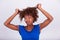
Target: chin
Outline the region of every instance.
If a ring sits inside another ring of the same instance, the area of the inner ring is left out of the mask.
[[[29,23],[29,24],[26,25],[33,25]]]
[[[26,25],[30,25],[32,24],[28,24]]]

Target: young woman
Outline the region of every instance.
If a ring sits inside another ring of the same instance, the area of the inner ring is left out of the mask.
[[[22,38],[22,40],[39,40],[39,35],[41,30],[47,26],[48,24],[52,22],[53,18],[52,16],[41,7],[41,4],[37,4],[37,7],[29,7],[25,9],[22,11],[21,11],[18,9],[16,9],[13,15],[7,19],[4,23],[4,25],[13,30],[19,31],[20,34]],[[11,24],[11,22],[17,14],[21,15],[19,16],[21,20],[24,18],[25,22],[27,25],[28,26],[21,25],[17,25]],[[45,21],[39,24],[35,25],[32,24],[36,21],[37,21],[38,15],[37,16],[38,11],[35,9],[39,9],[47,18]]]

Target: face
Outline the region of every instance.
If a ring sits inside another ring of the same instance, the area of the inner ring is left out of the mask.
[[[28,26],[29,25],[33,24],[33,20],[34,20],[32,16],[30,15],[26,15],[24,16],[25,22]]]

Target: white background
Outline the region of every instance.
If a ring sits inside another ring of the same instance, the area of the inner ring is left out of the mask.
[[[39,38],[42,40],[60,40],[60,2],[59,4],[60,0],[0,0],[0,40],[21,40],[21,36],[20,36],[18,31],[15,31],[10,29],[5,26],[4,25],[5,20],[9,18],[14,12],[16,8],[19,8],[21,10],[27,7],[33,7],[37,5],[39,3],[43,4],[42,5],[43,10],[44,9],[51,14],[54,18],[54,19],[47,27],[42,30]],[[24,19],[22,23],[19,19],[19,16],[17,15],[12,22],[13,24],[20,25],[25,25],[24,21]],[[33,24],[35,24],[43,22],[46,18],[38,9],[39,13],[38,14],[39,16],[38,21]]]

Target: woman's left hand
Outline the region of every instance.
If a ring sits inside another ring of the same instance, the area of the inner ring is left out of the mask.
[[[41,9],[41,4],[37,4],[37,8],[40,9]]]

